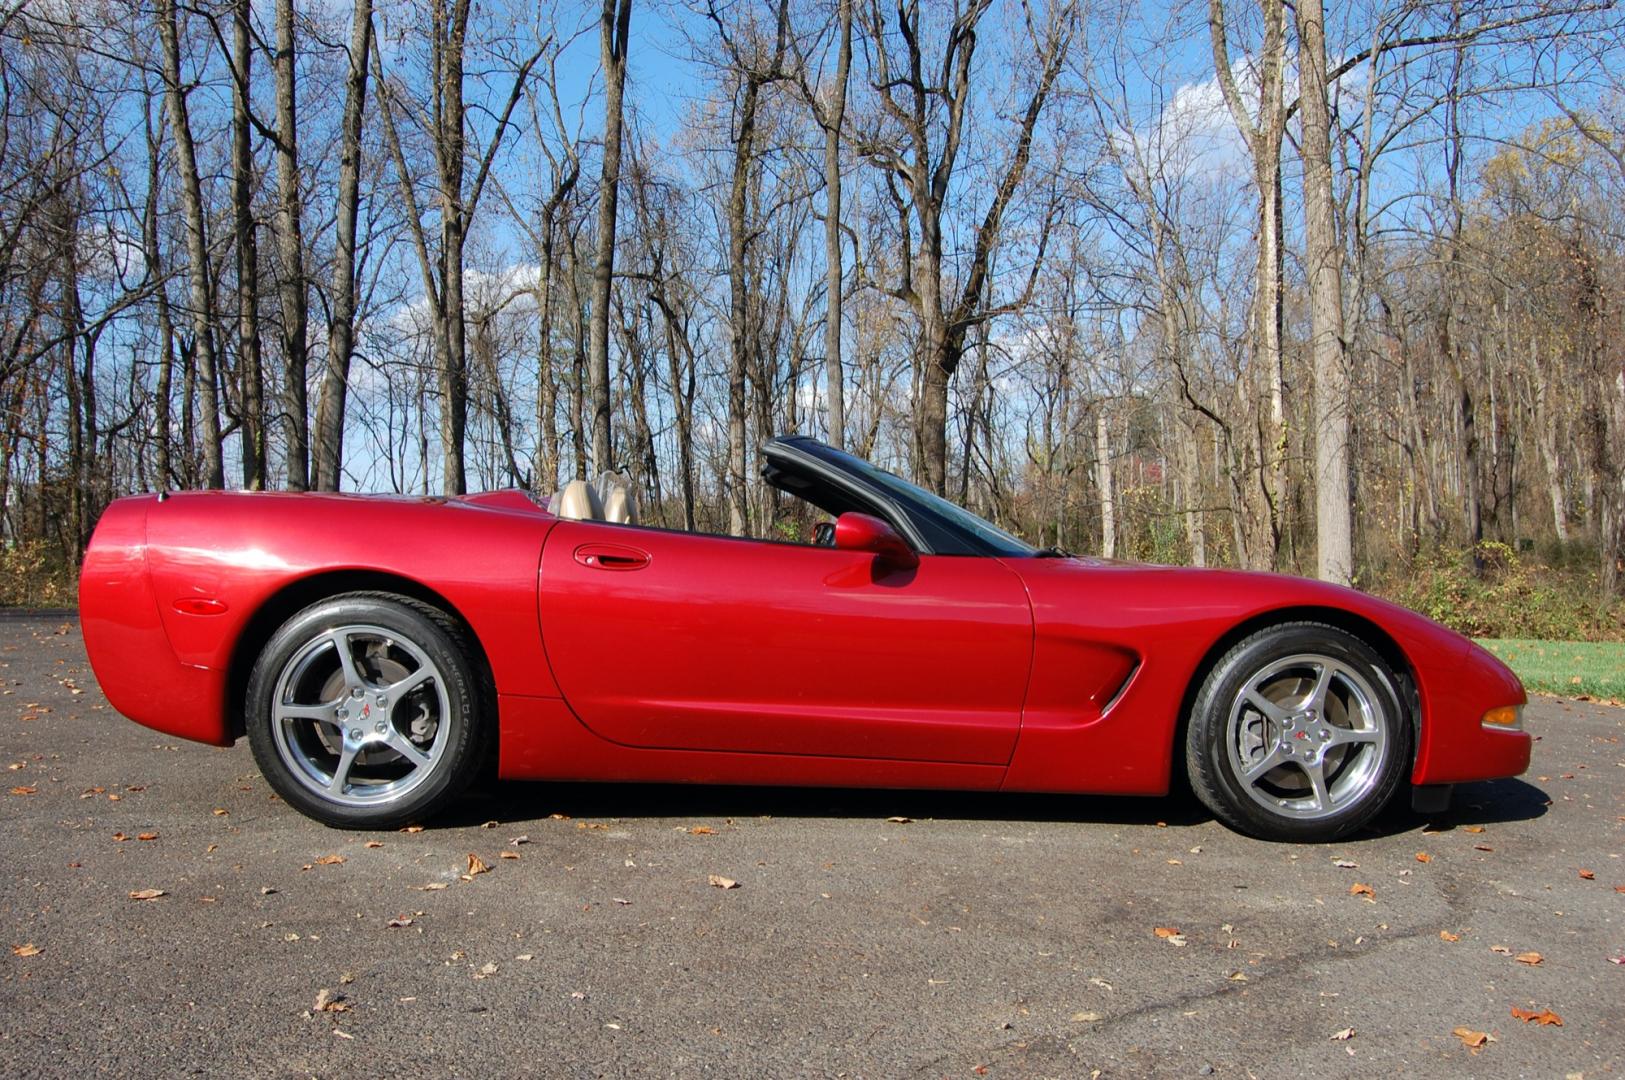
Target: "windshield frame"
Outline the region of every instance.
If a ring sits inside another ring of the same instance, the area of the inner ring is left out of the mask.
[[[926,553],[1025,558],[1038,556],[1038,549],[965,509],[861,458],[805,436],[791,436],[771,440],[764,449],[770,452],[776,447],[804,454],[838,471],[908,516],[915,527],[915,546]],[[939,536],[949,533],[958,543],[920,543],[919,539],[932,535]]]

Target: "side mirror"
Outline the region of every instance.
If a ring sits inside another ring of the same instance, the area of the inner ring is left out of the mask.
[[[835,546],[839,549],[870,552],[888,567],[905,570],[919,566],[919,557],[903,538],[885,521],[867,514],[849,512],[839,516],[835,525]]]

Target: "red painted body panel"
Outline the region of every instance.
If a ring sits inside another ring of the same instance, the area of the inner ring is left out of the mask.
[[[1528,767],[1530,736],[1481,726],[1486,710],[1526,700],[1517,679],[1488,653],[1420,616],[1364,594],[1300,578],[1113,564],[1097,560],[924,556],[914,570],[881,569],[869,552],[745,541],[598,523],[557,521],[517,492],[450,500],[218,493],[120,499],[103,514],[80,575],[85,643],[101,685],[117,710],[162,732],[221,745],[232,741],[239,703],[228,699],[245,634],[270,630],[257,616],[321,575],[346,572],[401,578],[441,598],[478,637],[500,696],[501,774],[512,777],[977,788],[1157,794],[1167,789],[1181,711],[1193,679],[1214,648],[1248,619],[1342,612],[1379,626],[1405,656],[1422,710],[1413,782],[1437,784],[1514,775]]]
[[[87,646],[100,681],[110,691],[152,679],[160,657],[150,625],[137,652],[121,626],[131,619],[126,607],[150,607],[131,581],[141,578],[169,646],[166,665],[211,673],[216,697],[178,718],[157,704],[167,695],[153,686],[153,702],[120,711],[150,726],[209,743],[229,743],[238,703],[225,701],[226,675],[239,639],[254,614],[284,591],[316,575],[343,572],[401,577],[441,596],[469,625],[483,646],[497,685],[512,693],[558,695],[541,653],[539,627],[533,598],[542,540],[556,521],[529,503],[397,499],[339,495],[190,493],[119,500],[105,513],[88,552],[81,580],[81,605]],[[222,614],[198,615],[175,609],[174,600],[206,597],[225,605]],[[145,518],[145,553],[133,550],[131,521]],[[145,574],[133,570],[138,554],[144,555]]]
[[[611,742],[635,747],[898,759],[1005,765],[1015,745],[1032,653],[1031,618],[1020,579],[997,560],[926,555],[914,569],[883,569],[869,552],[701,535],[595,522],[563,521],[550,534],[543,553],[540,602],[545,648],[565,699],[589,729]],[[604,562],[598,554],[618,552],[622,562]]]

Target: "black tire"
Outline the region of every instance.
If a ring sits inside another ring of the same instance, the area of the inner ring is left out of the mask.
[[[1186,773],[1195,795],[1223,823],[1239,832],[1269,840],[1320,842],[1346,835],[1371,821],[1389,803],[1405,781],[1412,764],[1413,721],[1398,677],[1368,643],[1341,629],[1314,622],[1293,622],[1267,627],[1241,640],[1212,665],[1194,701],[1186,741]]]
[[[428,819],[452,804],[479,772],[492,739],[484,707],[486,697],[462,626],[439,609],[411,598],[388,593],[355,592],[324,599],[295,614],[272,635],[254,665],[245,696],[245,726],[254,757],[269,784],[293,808],[329,826],[354,829],[387,829]],[[350,664],[340,657],[341,640]]]

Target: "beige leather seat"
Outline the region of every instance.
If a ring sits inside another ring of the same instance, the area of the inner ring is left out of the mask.
[[[635,499],[629,477],[621,473],[604,472],[597,478],[597,490],[600,496],[602,508],[602,520],[613,523],[637,525],[638,521]]]
[[[577,520],[602,520],[604,515],[602,503],[596,490],[585,481],[579,479],[570,482],[549,500],[548,510],[558,517]]]

